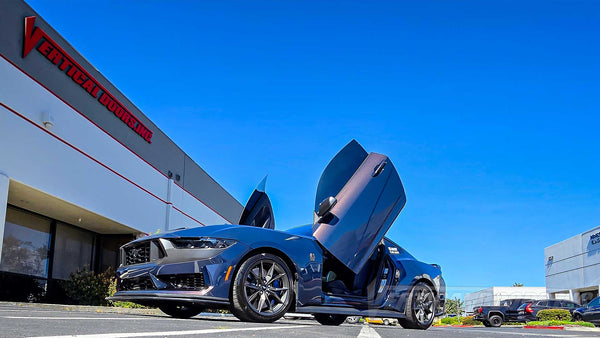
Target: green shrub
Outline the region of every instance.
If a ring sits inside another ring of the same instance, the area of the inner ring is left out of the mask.
[[[458,317],[446,317],[441,319],[441,323],[447,325],[456,325],[460,324],[460,321]]]
[[[108,304],[115,307],[130,308],[146,308],[146,307],[136,303],[129,302],[115,301],[110,300],[109,299]],[[116,292],[116,285],[117,281],[115,277],[113,276],[109,285],[107,296],[109,297],[115,294]]]
[[[541,321],[557,320],[568,321],[571,319],[571,315],[569,311],[565,309],[548,309],[546,310],[540,310],[537,314],[538,319]]]
[[[548,321],[532,321],[527,323],[528,326],[577,326],[590,327],[594,327],[594,324],[587,322],[573,322],[566,320],[550,320]]]
[[[474,321],[473,316],[467,316],[461,318],[461,323],[464,325],[482,325],[481,321],[475,320]]]
[[[107,305],[108,303],[105,299],[108,295],[109,287],[111,282],[114,278],[115,272],[111,267],[102,273],[96,274],[85,267],[83,270],[79,270],[70,274],[70,280],[60,282],[61,287],[64,289],[65,293],[71,302],[82,305]]]

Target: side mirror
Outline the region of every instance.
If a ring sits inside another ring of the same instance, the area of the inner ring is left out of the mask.
[[[326,215],[337,202],[336,198],[332,196],[325,198],[319,205],[318,209],[317,214],[318,217],[322,217]]]

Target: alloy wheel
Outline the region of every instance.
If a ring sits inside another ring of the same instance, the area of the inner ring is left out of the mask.
[[[428,325],[431,321],[434,315],[434,296],[430,289],[426,288],[420,288],[414,295],[414,308],[415,316],[419,323],[423,325]]]
[[[245,277],[243,287],[243,294],[248,305],[257,313],[261,315],[272,315],[280,312],[286,308],[290,295],[289,284],[289,277],[286,271],[279,263],[269,259],[263,259],[256,262],[248,271]]]

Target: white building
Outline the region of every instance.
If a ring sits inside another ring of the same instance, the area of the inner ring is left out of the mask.
[[[546,287],[550,298],[557,298],[564,297],[584,305],[599,294],[600,280],[600,227],[595,228],[545,248],[546,275]]]
[[[474,307],[483,306],[499,306],[502,300],[511,299],[524,299],[528,298],[533,299],[542,299],[547,298],[546,287],[492,287],[475,292],[466,294],[465,295],[464,300],[465,312],[472,312]]]
[[[185,227],[237,222],[242,209],[241,204],[213,179],[30,7],[21,0],[0,1],[0,152],[0,300],[22,300],[43,298],[47,301],[60,301],[59,281],[69,278],[70,273],[86,267],[98,272],[117,265],[118,247],[140,234]],[[98,39],[98,43],[107,43],[104,37]]]

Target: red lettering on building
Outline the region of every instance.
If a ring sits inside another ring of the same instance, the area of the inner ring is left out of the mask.
[[[35,16],[25,17],[25,32],[23,48],[23,59],[37,46],[37,50],[88,93],[95,98],[98,98],[99,103],[106,107],[108,111],[112,112],[130,128],[147,142],[152,143],[151,139],[153,134],[140,120],[131,113],[92,76],[86,71],[45,32],[40,28],[35,26]]]

